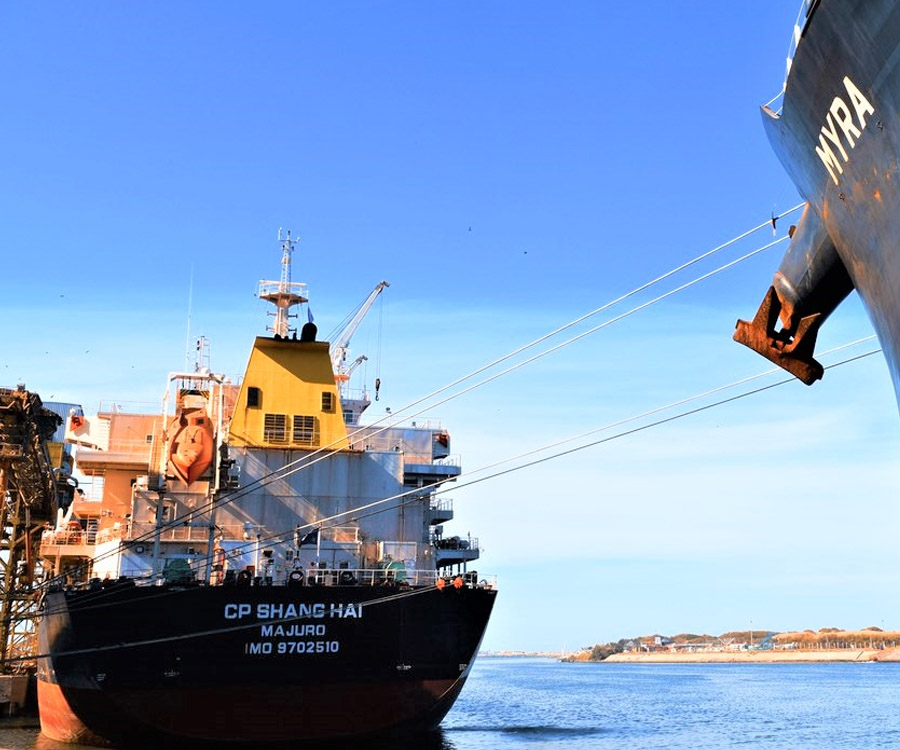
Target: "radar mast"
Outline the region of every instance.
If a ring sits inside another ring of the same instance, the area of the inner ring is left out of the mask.
[[[293,306],[308,302],[306,283],[291,282],[291,256],[297,241],[292,239],[290,229],[283,238],[280,229],[278,239],[282,244],[282,268],[280,281],[259,281],[258,297],[271,303],[276,307],[276,311],[268,313],[275,316],[274,324],[266,329],[272,331],[276,337],[287,338],[290,333],[296,333],[296,327],[290,326],[290,319],[298,316],[289,312]]]

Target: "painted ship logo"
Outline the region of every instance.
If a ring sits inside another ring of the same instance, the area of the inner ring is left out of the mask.
[[[834,183],[838,185],[838,175],[843,174],[843,165],[849,162],[849,154],[868,125],[867,116],[875,113],[874,108],[848,76],[844,76],[843,81],[846,92],[846,99],[836,95],[830,106],[825,123],[820,130],[819,143],[815,151],[825,166]]]

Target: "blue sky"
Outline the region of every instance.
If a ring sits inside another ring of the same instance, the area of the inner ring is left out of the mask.
[[[327,333],[383,278],[392,285],[351,346],[371,359],[361,374],[372,384],[382,320],[380,409],[394,409],[609,301],[800,202],[764,138],[758,108],[780,89],[797,3],[650,2],[496,2],[5,4],[0,8],[4,154],[0,171],[0,240],[7,266],[0,280],[5,324],[0,332],[1,384],[24,382],[47,399],[80,402],[90,412],[102,400],[155,401],[169,372],[183,367],[190,278],[193,269],[192,333],[210,338],[213,369],[240,374],[253,336],[266,326],[265,306],[253,297],[259,278],[278,278],[278,227],[301,236],[293,278],[308,281],[319,330]],[[485,551],[478,569],[499,575],[502,590],[485,647],[550,650],[647,633],[762,628],[900,626],[896,496],[900,440],[896,402],[880,356],[828,372],[813,389],[794,384],[501,478],[455,490],[455,532],[477,535]],[[780,260],[784,244],[430,413],[448,427],[468,471],[769,369],[766,361],[730,341],[735,319],[752,317]],[[820,351],[872,334],[864,310],[853,297],[825,325]],[[785,234],[787,220],[648,294],[642,301]]]

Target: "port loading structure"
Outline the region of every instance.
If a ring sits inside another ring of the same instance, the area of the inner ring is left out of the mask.
[[[8,712],[14,713],[24,702],[27,676],[35,672],[34,656],[36,652],[35,621],[38,611],[38,596],[46,575],[39,551],[43,530],[54,523],[60,509],[71,505],[77,484],[71,478],[72,458],[62,439],[62,415],[76,405],[64,404],[45,404],[37,393],[30,392],[21,384],[14,387],[0,388],[0,704],[9,703]]]

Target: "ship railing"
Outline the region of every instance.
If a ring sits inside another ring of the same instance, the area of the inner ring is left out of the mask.
[[[443,425],[441,419],[429,418],[424,420],[413,423],[412,426],[427,430],[443,430]]]
[[[91,457],[100,458],[107,456],[114,456],[119,455],[131,458],[139,458],[143,461],[149,460],[152,443],[145,440],[111,440],[107,449],[99,449],[83,447],[79,448],[76,458],[77,461],[83,461]]]
[[[429,508],[432,512],[453,512],[453,500],[450,498],[432,498]]]
[[[41,548],[43,553],[50,553],[52,547],[84,547],[93,546],[98,543],[98,535],[96,527],[90,526],[86,529],[72,527],[64,529],[44,528],[41,537]]]
[[[790,63],[795,55],[804,30],[810,18],[813,7],[818,0],[801,0],[800,8],[794,26],[788,56],[788,73],[790,68]]]
[[[282,293],[288,293],[303,297],[307,297],[308,285],[303,282],[292,282],[270,281],[266,280],[259,283],[257,296],[260,297]]]
[[[464,537],[456,536],[444,537],[434,533],[431,536],[431,542],[434,547],[438,549],[449,550],[467,550],[476,551],[480,550],[478,537],[468,536]]]
[[[362,434],[354,438],[351,442],[351,447],[356,450],[379,452],[399,452],[403,450],[402,440],[395,436],[375,435],[370,435]]]
[[[410,451],[405,454],[406,462],[416,464],[425,464],[439,466],[450,466],[461,467],[461,457],[458,453],[435,459],[431,453],[426,453]]]
[[[101,401],[97,413],[100,414],[138,414],[143,415],[162,414],[161,402],[128,401]]]
[[[193,523],[184,523],[163,527],[159,532],[159,537],[161,542],[178,541],[204,542],[209,540],[209,523],[198,520]],[[132,523],[131,537],[152,540],[157,532],[157,524],[150,522],[139,523]]]
[[[96,532],[96,544],[102,544],[111,541],[127,538],[129,534],[130,524],[122,524],[117,522],[114,526],[102,529]]]
[[[303,584],[317,586],[399,586],[415,588],[453,586],[458,577],[461,582],[456,586],[496,588],[496,576],[482,577],[475,571],[471,571],[449,574],[431,569],[412,569],[404,567],[362,568],[311,568],[304,572]]]
[[[193,522],[179,523],[175,525],[165,525],[160,532],[161,541],[176,541],[209,542],[209,519],[198,513]],[[152,520],[146,522],[130,522],[117,527],[102,530],[97,537],[97,543],[118,539],[137,539],[150,542],[156,534],[157,526]],[[216,536],[229,540],[241,539],[249,543],[247,526],[242,524],[216,524]],[[343,536],[347,536],[346,527],[340,527]]]
[[[298,577],[290,572],[283,578],[249,577],[245,586],[270,586],[275,585],[325,587],[382,587],[388,589],[421,589],[435,587],[442,589],[447,587],[493,589],[497,588],[497,577],[493,575],[482,575],[475,571],[437,571],[433,569],[413,569],[401,566],[397,567],[357,568],[341,567],[337,568],[317,567],[296,570],[302,574]],[[222,576],[216,581],[211,582],[213,586],[230,585],[226,582],[230,576]],[[155,579],[136,579],[137,585],[155,585]],[[231,585],[241,586],[241,577],[235,576]]]
[[[405,567],[391,568],[387,567],[381,568],[311,568],[306,573],[306,583],[312,585],[349,585],[376,586],[402,584],[414,587],[434,585],[438,576],[436,570],[426,570],[410,569]]]
[[[128,539],[133,535],[145,538],[155,536],[156,526],[151,523],[123,523],[99,530],[93,528],[83,529],[67,529],[61,530],[47,529],[42,533],[41,545],[72,546],[95,545],[117,540]],[[161,541],[207,541],[209,536],[209,524],[191,526],[180,525],[163,529],[160,535]]]
[[[363,435],[353,439],[351,445],[352,449],[376,452],[402,452],[407,463],[461,466],[461,457],[456,454],[436,459],[430,450],[422,451],[412,450],[408,444],[400,437],[395,435]]]
[[[800,8],[793,29],[786,61],[785,78],[780,91],[764,106],[779,114],[783,104],[783,98],[794,58],[806,26],[811,16],[817,0],[801,0]]]
[[[89,533],[83,530],[46,530],[42,533],[41,542],[41,547],[52,546],[77,546],[92,545],[96,542]]]

